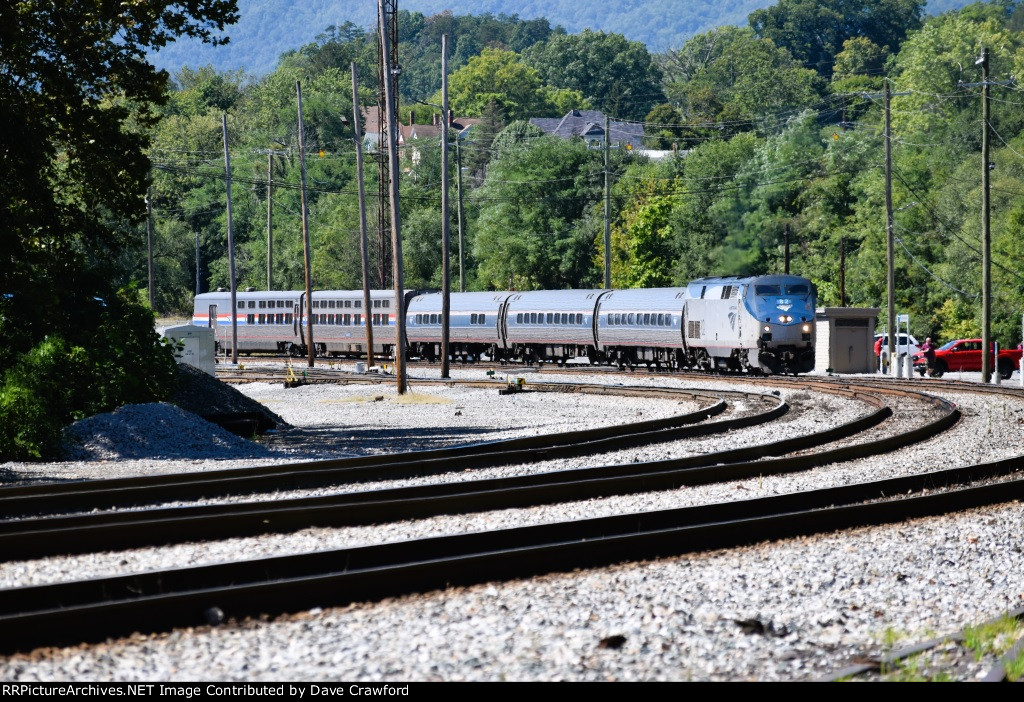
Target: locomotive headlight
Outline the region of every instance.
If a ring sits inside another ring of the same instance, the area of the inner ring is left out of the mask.
[[[770,332],[770,327],[769,325],[765,325],[763,328],[763,331],[766,332]]]
[[[812,330],[809,324],[803,324],[802,329],[803,333],[808,333]]]

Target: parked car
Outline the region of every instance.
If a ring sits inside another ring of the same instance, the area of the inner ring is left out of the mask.
[[[948,371],[980,371],[982,364],[982,339],[961,339],[952,341],[936,349],[932,377],[940,377]],[[1023,350],[1019,349],[1000,349],[992,370],[998,372],[1003,379],[1009,379],[1015,369],[1019,367]],[[927,370],[927,363],[923,353],[919,353],[914,356],[914,369],[923,377]],[[989,353],[993,352],[991,346]]]
[[[897,357],[902,357],[908,355],[914,356],[919,350],[918,342],[913,336],[905,333],[900,333],[896,335],[896,351]],[[883,365],[888,363],[888,333],[877,333],[874,338],[875,358],[881,356]]]

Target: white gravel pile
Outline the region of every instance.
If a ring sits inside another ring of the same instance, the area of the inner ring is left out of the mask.
[[[244,456],[260,457],[268,455],[265,448],[231,433],[191,413],[166,403],[150,403],[137,405],[126,405],[111,412],[97,415],[78,421],[64,431],[64,445],[68,457],[74,460],[109,461],[127,459],[152,458],[238,458]]]

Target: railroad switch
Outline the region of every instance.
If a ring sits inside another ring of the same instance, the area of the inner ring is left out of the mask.
[[[307,384],[305,371],[303,371],[303,377],[299,378],[290,364],[288,364],[284,385],[285,388],[295,388]]]
[[[515,394],[525,391],[525,378],[519,377],[513,382],[508,380],[506,387],[499,390],[499,395],[506,395]]]

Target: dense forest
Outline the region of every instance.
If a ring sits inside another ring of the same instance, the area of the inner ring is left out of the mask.
[[[990,171],[995,336],[1003,345],[1019,343],[1024,302],[1024,93],[1009,77],[1024,74],[1024,2],[997,0],[927,16],[922,0],[784,0],[751,12],[744,25],[710,29],[661,54],[616,32],[567,32],[546,19],[400,12],[401,120],[429,124],[440,100],[440,39],[449,35],[452,107],[458,116],[480,119],[467,132],[447,135],[461,159],[467,290],[587,287],[600,284],[603,258],[603,186],[606,170],[612,180],[612,273],[614,286],[668,286],[703,276],[781,271],[783,230],[792,231],[794,271],[814,279],[823,305],[839,304],[840,246],[845,251],[847,304],[882,307],[886,293],[882,89],[887,79],[894,93],[892,115],[897,308],[910,314],[912,333],[946,340],[980,333],[981,123],[980,48],[989,50],[992,81]],[[180,69],[169,82],[144,59],[180,32],[215,43],[236,17],[233,0],[218,0],[193,17],[168,1],[139,5],[130,16],[90,17],[101,10],[57,8],[36,0],[2,10],[5,26],[17,28],[19,41],[0,44],[0,105],[5,113],[3,199],[5,266],[0,269],[0,456],[42,455],[53,446],[61,424],[87,413],[166,394],[173,370],[169,351],[155,342],[145,304],[147,187],[156,239],[156,312],[187,313],[195,292],[227,286],[225,179],[221,119],[227,117],[233,180],[233,222],[239,287],[266,288],[267,197],[274,207],[274,288],[303,286],[295,81],[303,90],[314,287],[322,289],[360,287],[350,64],[356,63],[363,106],[376,103],[376,46],[372,31],[349,22],[325,27],[313,41],[288,52],[262,77],[201,66]],[[410,140],[403,152],[401,210],[407,287],[440,287],[440,140]],[[541,133],[528,119],[561,116],[572,108],[601,110],[618,122],[641,126],[649,148],[677,152],[655,161],[636,151],[614,148],[607,169],[601,151]],[[376,209],[376,169],[371,157],[365,170],[370,213]],[[63,64],[44,60],[54,46],[69,47]],[[66,25],[92,29],[59,40]],[[128,368],[142,363],[145,381]]]

